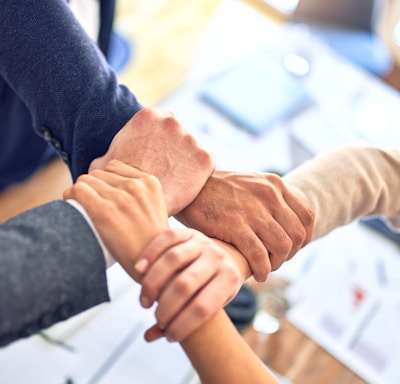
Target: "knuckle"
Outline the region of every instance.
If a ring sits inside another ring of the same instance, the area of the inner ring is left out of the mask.
[[[178,278],[175,283],[175,288],[176,292],[180,295],[186,295],[190,293],[191,293],[191,288],[193,280],[193,274],[184,274]]]
[[[166,258],[169,265],[172,266],[180,265],[184,262],[185,256],[182,252],[180,252],[175,249],[170,249],[166,255]],[[186,278],[185,274],[184,274],[180,277],[185,278]]]
[[[259,254],[260,256],[262,253],[259,248],[255,243],[255,238],[254,240],[253,234],[250,234],[246,232],[243,232],[237,239],[236,244],[242,252],[246,254],[250,257],[253,258],[257,258]],[[240,228],[241,220],[237,221],[235,218],[234,220],[232,220],[231,224],[237,228]]]
[[[126,207],[126,203],[128,196],[127,192],[125,192],[121,190],[114,190],[113,193],[113,202],[108,203],[110,206],[114,206],[114,208],[118,210],[122,210]],[[126,187],[125,185],[125,189],[129,191],[130,188],[134,189],[131,185],[127,185]]]
[[[283,186],[284,184],[282,178],[278,174],[274,173],[268,173],[268,180],[273,184],[277,186]]]
[[[306,210],[305,214],[303,219],[306,226],[312,226],[315,220],[315,213],[312,209],[308,207]]]
[[[189,229],[185,228],[180,228],[178,229],[174,228],[170,228],[164,232],[164,235],[170,243],[176,244],[182,242],[180,241],[185,241],[190,238],[192,233]],[[180,252],[175,256],[182,256]],[[173,249],[171,249],[171,252],[173,252]]]
[[[284,256],[289,254],[293,246],[293,242],[291,238],[285,234],[285,236],[283,236],[280,242],[280,251],[279,253]]]
[[[210,312],[210,306],[206,302],[199,300],[195,302],[192,309],[193,315],[198,319],[205,319],[209,316]]]
[[[149,116],[153,115],[152,110],[151,108],[145,107],[144,107],[135,114],[135,117],[146,118]]]
[[[270,206],[273,208],[274,205],[281,205],[281,193],[272,185],[265,185],[264,191],[263,194],[265,195],[269,205]]]
[[[79,183],[83,183],[87,182],[90,178],[89,174],[82,174],[76,179],[75,184]],[[92,175],[92,172],[96,172],[94,171],[91,172]]]
[[[123,188],[129,192],[133,192],[136,190],[138,181],[136,179],[128,178],[127,178],[122,181],[123,185]]]
[[[119,160],[115,159],[110,159],[106,164],[104,168],[104,170],[109,171],[113,171],[117,170],[121,163]],[[93,173],[96,171],[94,170],[89,173]]]
[[[84,184],[85,184],[84,180],[80,179],[81,175],[71,187],[71,191],[74,193],[78,193],[84,188]]]
[[[241,279],[239,271],[235,268],[231,267],[228,274],[228,282],[230,286],[235,287],[241,284]]]
[[[165,126],[166,129],[171,133],[185,133],[185,136],[188,135],[180,123],[175,116],[171,115],[170,115],[163,118]]]
[[[152,188],[157,189],[161,187],[161,185],[158,178],[154,175],[148,174],[144,176],[143,175],[143,179],[146,184]]]
[[[199,149],[197,153],[197,160],[205,170],[210,170],[214,167],[214,163],[213,156],[207,151],[203,149]]]
[[[303,243],[306,238],[307,232],[306,234],[306,230],[303,226],[299,226],[293,236],[292,240],[293,242],[292,246],[296,246],[295,247],[299,246]]]

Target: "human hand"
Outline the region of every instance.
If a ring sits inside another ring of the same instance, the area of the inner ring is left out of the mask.
[[[195,228],[209,236],[234,245],[247,259],[256,281],[265,281],[270,271],[279,268],[283,262],[289,259],[302,247],[310,241],[312,234],[314,222],[314,213],[298,196],[286,187],[281,178],[274,174],[256,174],[237,173],[222,171],[214,171],[197,198],[186,208],[175,217],[189,227]]]
[[[149,175],[113,159],[101,170],[95,170],[86,175],[81,175],[73,186],[69,187],[64,193],[64,199],[73,199],[77,201],[83,206],[90,217],[103,242],[112,255],[121,265],[132,278],[139,282],[141,277],[134,268],[136,257],[148,242],[162,231],[168,229],[168,217],[161,186],[156,177]]]
[[[247,262],[237,261],[223,248],[215,242],[199,232],[191,229],[170,229],[157,236],[142,252],[136,265],[137,270],[143,275],[141,282],[142,288],[140,299],[142,305],[147,308],[152,306],[154,302],[158,302],[155,314],[157,321],[157,325],[152,327],[144,335],[149,342],[165,335],[171,341],[181,341],[191,334],[207,321],[220,309],[230,302],[237,293],[245,279]]]
[[[196,197],[212,172],[214,167],[214,158],[197,144],[193,136],[188,133],[171,113],[151,108],[145,108],[135,114],[127,124],[116,134],[105,155],[92,161],[90,169],[102,169],[109,160],[116,159],[157,177],[160,181],[164,192],[168,213],[171,216],[183,209]]]

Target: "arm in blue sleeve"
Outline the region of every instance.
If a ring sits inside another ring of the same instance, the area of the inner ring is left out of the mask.
[[[31,112],[35,130],[53,145],[60,153],[69,166],[74,180],[81,174],[86,172],[91,160],[105,153],[113,137],[138,110],[142,108],[132,93],[124,86],[119,84],[116,75],[107,63],[103,55],[97,46],[84,31],[70,10],[66,1],[62,0],[43,1],[29,0],[0,0],[0,74],[26,105]]]

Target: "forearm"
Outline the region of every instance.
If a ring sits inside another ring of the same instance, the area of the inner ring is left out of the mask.
[[[84,31],[71,12],[65,0],[44,1],[22,0],[0,0],[0,75],[30,110],[35,130],[45,138],[61,144],[61,151],[69,157],[69,166],[75,179],[79,174],[87,172],[91,160],[105,153],[113,137],[141,106],[127,88],[119,85],[115,74],[96,45]]]
[[[400,150],[385,151],[381,149],[366,146],[364,147],[345,147],[320,156],[309,161],[288,174],[284,177],[284,181],[291,187],[308,203],[315,213],[315,229],[313,235],[313,240],[323,236],[338,226],[347,224],[361,216],[384,215],[400,214]]]
[[[215,316],[196,332],[185,340],[181,344],[196,370],[203,384],[219,384],[223,383],[238,384],[251,382],[253,384],[259,383],[261,384],[278,383],[277,380],[263,363],[254,353],[235,328],[224,311],[220,310]]]
[[[247,382],[264,384],[273,383],[278,383],[278,381],[264,364],[255,354],[237,331],[224,311],[220,310],[204,325],[180,344],[188,356],[197,372],[203,384],[217,384],[228,382],[231,384],[241,384]],[[251,276],[251,271],[246,259],[232,246],[218,240],[213,240],[220,246],[230,253],[237,263],[245,279]]]
[[[0,278],[1,287],[0,292],[0,346],[5,345],[19,338],[26,337],[57,322],[61,321],[103,302],[109,300],[103,255],[94,235],[84,219],[74,208],[64,202],[56,201],[25,212],[3,223],[0,227],[0,255],[1,259]]]

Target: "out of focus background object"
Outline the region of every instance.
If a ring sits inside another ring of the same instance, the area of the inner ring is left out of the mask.
[[[282,12],[287,14],[289,21],[306,24],[315,35],[323,39],[325,43],[340,54],[368,71],[381,77],[385,76],[393,69],[393,58],[389,48],[378,34],[378,24],[382,16],[386,0],[338,0],[334,1],[326,0],[284,0],[280,6],[276,0],[266,0],[271,6]]]

